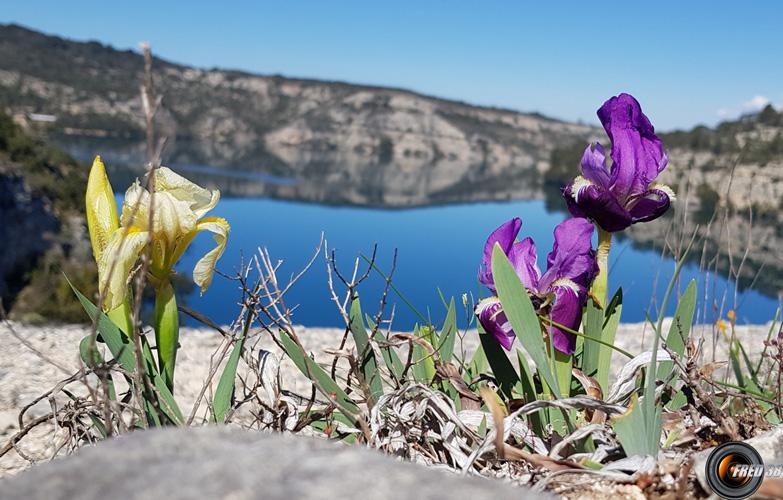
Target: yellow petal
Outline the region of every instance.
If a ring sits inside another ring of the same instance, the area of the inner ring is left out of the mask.
[[[91,243],[96,262],[100,262],[102,254],[107,245],[112,234],[118,228],[118,218],[115,198],[102,161],[100,156],[96,156],[89,174],[85,199],[86,203],[86,214]]]
[[[107,245],[98,264],[99,270],[99,291],[104,294],[103,305],[103,310],[111,310],[120,306],[125,299],[128,286],[128,279],[131,269],[141,253],[148,241],[148,233],[136,227],[118,229],[112,236]]]
[[[146,230],[149,219],[149,194],[146,189],[142,187],[138,179],[128,188],[125,194],[120,222],[123,227],[136,226]]]
[[[152,202],[154,215],[152,232],[158,237],[162,236],[165,240],[168,249],[173,249],[178,239],[196,229],[198,217],[191,209],[188,202],[178,199],[167,191],[156,191]]]
[[[165,192],[170,194],[173,198],[187,203],[189,207],[195,214],[197,218],[201,218],[215,206],[219,200],[220,194],[218,190],[213,191],[203,188],[174,172],[166,167],[161,167],[155,170],[155,188],[156,192]]]
[[[170,252],[179,237],[190,232],[195,229],[198,218],[191,208],[189,202],[177,199],[170,192],[159,190],[156,183],[156,190],[152,196],[137,180],[126,192],[122,212],[121,223],[123,227],[130,226],[135,226],[144,230],[149,230],[150,220],[150,206],[154,213],[152,221],[152,231],[155,236],[155,240],[160,243]]]
[[[225,249],[230,228],[229,224],[225,219],[216,217],[209,217],[198,222],[197,227],[197,231],[208,231],[214,233],[214,239],[216,243],[216,247],[211,250],[198,261],[194,267],[193,276],[194,282],[199,286],[202,294],[209,287],[213,278],[214,271],[217,261],[222,255]]]
[[[180,237],[177,242],[176,246],[173,253],[170,256],[171,267],[178,262],[193,240],[199,231],[197,228],[190,232]]]

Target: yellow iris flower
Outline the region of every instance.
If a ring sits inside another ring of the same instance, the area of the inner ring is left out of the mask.
[[[104,296],[103,307],[107,312],[120,307],[126,300],[130,272],[140,255],[151,245],[150,276],[155,287],[168,285],[174,266],[197,234],[202,231],[213,232],[216,245],[195,264],[192,277],[203,293],[211,283],[217,261],[224,252],[230,228],[225,219],[205,216],[218,202],[221,193],[200,187],[165,167],[156,168],[153,173],[154,196],[138,180],[127,190],[119,221],[112,191],[101,157],[96,157],[89,176],[86,198],[88,227],[94,254],[99,270],[99,289]]]

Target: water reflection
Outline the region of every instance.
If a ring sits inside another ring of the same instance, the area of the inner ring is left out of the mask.
[[[378,243],[378,265],[385,270],[389,270],[394,249],[399,253],[394,283],[418,309],[418,314],[408,308],[399,297],[392,296],[390,302],[395,305],[395,324],[400,328],[409,328],[420,320],[419,315],[440,321],[444,313],[439,291],[446,297],[455,296],[459,304],[463,292],[476,299],[486,293],[477,285],[476,276],[484,239],[498,224],[514,216],[522,216],[524,223],[522,233],[533,237],[545,253],[553,242],[552,229],[565,215],[547,210],[543,200],[465,204],[390,211],[355,207],[339,207],[257,198],[226,198],[218,205],[214,214],[231,220],[232,230],[228,247],[218,267],[228,274],[237,272],[242,255],[246,259],[261,246],[267,247],[274,259],[284,259],[279,277],[284,279],[301,269],[310,259],[323,232],[336,253],[338,265],[348,273],[357,254],[371,255],[373,244]],[[659,251],[635,248],[629,239],[616,242],[611,259],[610,288],[623,287],[625,300],[623,321],[643,321],[647,310],[654,310],[673,271],[673,261],[660,255]],[[339,325],[341,320],[330,299],[323,254],[313,267],[288,294],[288,306],[298,305],[293,320],[308,325]],[[188,303],[220,323],[235,319],[240,295],[235,282],[217,278],[204,296],[192,295]],[[740,321],[759,323],[771,320],[778,302],[755,291],[744,291],[738,297]],[[725,296],[731,298],[734,286],[717,275],[701,273],[697,264],[691,264],[682,272],[682,289],[691,278],[699,280],[700,290],[709,285],[708,295],[719,301]],[[374,314],[384,281],[374,273],[360,291],[367,313]],[[180,263],[179,270],[189,273],[196,261],[213,244],[207,235],[198,237]],[[698,312],[698,321],[713,321],[716,315],[710,303],[701,302]]]
[[[328,176],[293,179],[255,171],[231,171],[208,166],[184,165],[175,166],[198,184],[220,188],[224,196],[215,213],[230,220],[232,229],[229,245],[219,267],[228,274],[237,271],[241,255],[250,256],[261,246],[268,247],[274,258],[284,259],[282,277],[298,271],[310,258],[322,232],[337,252],[338,263],[348,270],[357,254],[369,255],[375,242],[379,247],[379,266],[388,270],[395,247],[400,251],[394,283],[419,310],[417,315],[396,297],[395,324],[407,329],[422,316],[438,320],[443,313],[440,295],[460,297],[465,292],[477,299],[483,293],[475,278],[483,242],[489,232],[509,217],[520,216],[524,219],[523,234],[533,236],[544,255],[552,244],[552,228],[567,215],[557,189],[545,189],[533,179],[527,178],[474,186],[455,186],[435,194],[426,187],[394,186],[379,189],[375,180],[341,181]],[[720,256],[708,266],[703,263],[707,246],[696,248],[681,280],[683,286],[691,279],[698,279],[702,296],[697,320],[710,323],[730,308],[739,307],[739,320],[758,323],[770,320],[778,304],[777,291],[783,288],[782,272],[774,266],[764,266],[765,253],[747,258],[735,301],[734,283],[724,278],[729,259]],[[616,239],[612,255],[610,288],[623,287],[625,294],[624,321],[643,321],[647,310],[654,311],[673,271],[673,259],[662,256],[662,246],[677,218],[672,214],[657,221],[641,225]],[[288,304],[299,304],[294,320],[309,325],[338,325],[341,321],[329,297],[323,258],[319,258],[311,271],[290,292]],[[240,295],[232,282],[218,278],[203,299],[193,293],[189,302],[219,322],[234,320]],[[180,268],[187,271],[212,244],[207,236],[197,238],[191,251],[181,261]],[[384,285],[377,274],[361,290],[370,313]],[[115,186],[126,186],[141,172],[115,168],[111,175]],[[682,234],[691,234],[693,226],[679,228]],[[706,267],[718,271],[706,274],[699,269]],[[486,202],[521,198],[527,201]]]

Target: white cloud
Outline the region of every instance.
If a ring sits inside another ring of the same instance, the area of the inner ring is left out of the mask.
[[[742,115],[749,113],[754,113],[760,111],[769,104],[773,104],[777,109],[783,110],[783,101],[775,104],[767,97],[762,95],[757,95],[744,102],[739,106],[726,107],[720,108],[716,111],[716,115],[721,119],[734,119]]]
[[[758,111],[762,109],[766,106],[771,102],[769,98],[760,95],[756,95],[751,99],[743,103],[743,109],[750,111]]]

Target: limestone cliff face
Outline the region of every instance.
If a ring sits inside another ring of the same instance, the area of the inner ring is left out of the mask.
[[[0,240],[3,248],[0,254],[0,299],[7,308],[11,299],[20,291],[25,282],[25,275],[35,267],[39,258],[51,245],[51,238],[59,228],[58,219],[52,214],[51,207],[45,199],[31,192],[20,177],[0,173]]]
[[[87,167],[29,135],[16,124],[10,116],[0,111],[0,248],[0,298],[4,311],[14,318],[30,319],[32,314],[40,321],[67,320],[84,321],[84,312],[76,308],[69,286],[64,278],[64,274],[78,282],[77,286],[91,297],[95,287],[96,267],[93,261],[83,213]]]
[[[783,243],[783,113],[769,107],[756,114],[731,122],[725,122],[713,129],[696,129],[688,133],[672,133],[669,138],[673,144],[669,151],[670,164],[661,177],[662,181],[676,187],[679,197],[676,206],[684,235],[691,235],[695,229],[700,237],[698,253],[704,255],[703,266],[721,269],[722,274],[737,277],[744,286],[750,284],[770,295],[783,293],[783,254],[779,251]],[[662,227],[651,226],[650,230],[636,230],[632,232],[634,240],[640,242],[663,241]]]
[[[156,88],[163,99],[158,118],[158,130],[169,139],[165,157],[168,162],[232,167],[287,176],[329,191],[363,191],[347,195],[348,202],[402,206],[429,203],[431,198],[442,201],[461,201],[465,196],[480,199],[502,199],[522,194],[531,195],[537,174],[547,169],[551,150],[557,145],[596,137],[597,129],[524,113],[480,107],[425,96],[403,90],[255,75],[233,71],[195,69],[156,59],[154,67]],[[15,26],[0,26],[0,90],[14,113],[49,113],[58,119],[48,127],[49,134],[73,152],[87,156],[99,151],[119,162],[143,163],[143,123],[138,88],[142,70],[141,56],[93,43],[78,43],[47,36]],[[471,185],[478,193],[466,193]]]
[[[783,244],[783,159],[775,158],[768,162],[744,161],[740,153],[722,154],[678,148],[669,150],[671,160],[669,166],[660,177],[661,181],[676,187],[678,198],[674,205],[676,224],[646,224],[641,227],[633,227],[629,232],[636,243],[661,246],[662,241],[675,242],[678,238],[686,240],[696,231],[698,235],[694,256],[704,268],[718,269],[722,275],[739,280],[742,287],[750,285],[770,295],[783,295],[783,253],[779,250]]]

